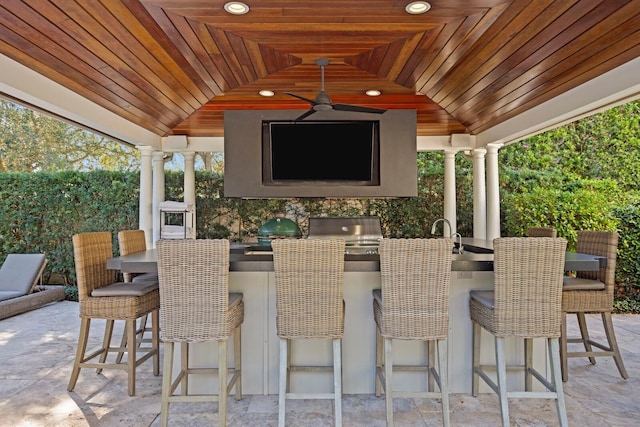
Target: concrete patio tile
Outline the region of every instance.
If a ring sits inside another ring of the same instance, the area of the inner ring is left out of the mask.
[[[127,377],[124,371],[105,370],[100,375],[89,369],[82,370],[74,392],[66,390],[73,362],[79,324],[77,303],[65,301],[0,321],[0,426],[20,427],[159,426],[160,396],[162,377],[153,375],[151,361],[146,362],[137,369],[136,396],[127,395]],[[631,378],[622,380],[611,358],[599,358],[595,366],[586,359],[569,359],[569,383],[564,383],[569,425],[590,427],[615,426],[636,426],[640,416],[640,315],[614,315],[614,322],[624,361]],[[492,427],[501,424],[498,397],[492,393],[484,393],[476,397],[466,394],[450,394],[450,418],[452,426]],[[278,426],[278,395],[245,395],[241,401],[228,398],[227,425],[253,427]],[[343,395],[343,425],[353,427],[370,427],[385,426],[385,398],[368,395]],[[394,420],[396,426],[440,426],[442,422],[440,401],[436,399],[402,399],[394,399]],[[509,399],[511,426],[522,427],[554,426],[558,424],[556,408],[553,401],[536,399]],[[287,405],[287,425],[300,427],[333,426],[334,420],[332,400],[288,400]],[[171,404],[170,426],[193,426],[218,425],[218,402]],[[96,347],[101,343],[102,324],[96,321],[90,337],[89,347]],[[590,315],[589,322],[594,325],[594,338],[604,334],[597,326],[599,318]],[[113,337],[120,337],[124,322],[117,321]],[[577,334],[575,319],[569,318],[569,329]]]

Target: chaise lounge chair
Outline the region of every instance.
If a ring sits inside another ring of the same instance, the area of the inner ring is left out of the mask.
[[[45,254],[9,254],[0,269],[0,320],[18,314],[34,309],[54,301],[64,300],[64,288],[60,286],[50,287],[36,286],[41,280],[42,274],[47,262]]]

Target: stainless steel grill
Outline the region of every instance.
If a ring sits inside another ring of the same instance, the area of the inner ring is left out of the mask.
[[[379,217],[374,216],[361,216],[357,217],[309,217],[308,239],[344,239],[346,243],[345,254],[377,254],[379,243],[382,238],[382,231]]]

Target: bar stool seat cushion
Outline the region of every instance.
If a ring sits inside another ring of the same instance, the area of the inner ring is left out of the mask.
[[[372,292],[374,299],[377,303],[381,305],[382,303],[382,294],[381,289],[373,289]]]
[[[143,273],[133,277],[131,281],[134,282],[157,281],[158,281],[158,274],[156,273]]]
[[[239,305],[243,300],[243,294],[241,293],[229,293],[228,309],[232,309],[231,308]]]
[[[110,285],[95,289],[91,293],[91,297],[103,297],[126,296],[142,296],[159,288],[158,281],[150,281],[148,282],[136,282],[135,284],[132,282],[117,282]]]
[[[470,292],[470,297],[478,302],[483,305],[492,310],[495,308],[495,296],[494,291],[486,290],[474,290]]]
[[[563,291],[593,290],[605,290],[605,284],[598,280],[589,279],[578,277],[573,277],[565,276],[563,279]]]

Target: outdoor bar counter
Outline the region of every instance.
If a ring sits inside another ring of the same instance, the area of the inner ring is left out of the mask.
[[[242,392],[249,394],[278,394],[278,362],[279,340],[276,333],[276,298],[272,256],[268,254],[245,254],[248,244],[231,244],[229,291],[244,293],[245,316],[242,328]],[[342,352],[343,392],[347,394],[374,394],[375,350],[375,329],[372,308],[372,290],[380,287],[379,259],[377,255],[347,255],[345,257],[345,327]],[[464,253],[453,255],[450,301],[449,349],[448,353],[450,388],[451,393],[471,393],[471,382],[472,325],[469,316],[468,298],[470,289],[492,289],[493,271],[492,242],[463,237]],[[308,340],[297,345],[293,344],[292,357],[293,363],[329,364],[332,356],[330,341]],[[108,268],[129,272],[153,272],[157,270],[155,250],[110,259],[107,264]],[[312,373],[293,374],[291,381],[291,390],[322,391],[332,390],[333,384],[331,375]],[[424,343],[397,340],[394,346],[394,364],[408,364],[425,361]],[[598,270],[606,260],[594,256],[567,252],[565,270]],[[209,343],[192,344],[190,355],[196,364],[206,365],[217,361],[216,345]],[[424,390],[424,375],[400,373],[393,378],[399,389]],[[534,365],[544,372],[547,367],[544,340],[534,340]],[[507,346],[508,362],[521,360],[523,353],[522,343],[514,339]],[[483,364],[494,364],[493,346],[485,345],[480,359]],[[210,391],[211,383],[195,376],[190,382],[190,387]],[[511,386],[522,386],[522,378],[510,373]],[[484,331],[483,339],[490,340],[492,336]]]

